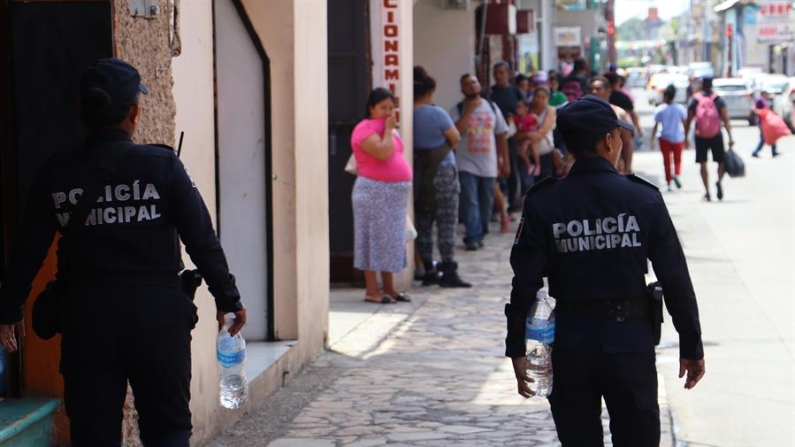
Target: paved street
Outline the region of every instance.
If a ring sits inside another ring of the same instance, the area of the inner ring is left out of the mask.
[[[496,235],[496,226],[482,252],[460,252],[461,276],[477,285],[472,289],[414,288],[414,303],[383,306],[360,302],[361,290],[332,289],[330,351],[319,356],[301,375],[269,399],[265,406],[210,443],[211,447],[454,446],[558,446],[547,403],[540,399],[525,400],[516,394],[510,363],[502,356],[504,335],[503,305],[508,296],[511,274],[507,260],[513,235]],[[665,446],[780,447],[795,445],[793,434],[793,238],[793,165],[795,161],[795,137],[779,146],[784,155],[772,161],[768,149],[760,160],[749,158],[759,131],[736,121],[737,150],[747,162],[747,178],[725,180],[726,199],[722,202],[701,203],[703,191],[692,151],[684,152],[683,190],[664,193],[685,249],[700,303],[708,374],[695,390],[685,391],[678,374],[676,335],[668,320],[658,354]],[[660,152],[638,152],[634,170],[661,184]],[[644,127],[650,128],[649,108],[641,107]]]
[[[508,256],[513,234],[489,236],[487,248],[476,253],[461,252],[462,277],[478,285],[471,289],[416,288],[413,292],[415,303],[383,306],[360,303],[362,290],[334,291],[337,308],[349,312],[357,308],[369,315],[375,305],[380,310],[338,341],[332,340],[332,352],[321,355],[308,371],[276,396],[276,403],[249,417],[210,446],[330,447],[337,446],[365,447],[385,445],[396,446],[559,446],[545,399],[526,400],[516,394],[511,363],[503,357],[505,328],[503,307],[509,293],[510,271]],[[341,314],[332,312],[332,320]]]
[[[789,137],[778,144],[783,156],[773,159],[767,146],[756,160],[749,156],[759,140],[759,130],[741,121],[733,121],[737,152],[746,161],[746,178],[724,180],[725,199],[722,203],[715,201],[715,166],[710,166],[713,203],[700,203],[703,189],[692,149],[683,154],[683,189],[665,196],[685,249],[700,306],[708,374],[695,390],[685,391],[675,373],[677,349],[673,344],[676,338],[672,325],[667,321],[664,337],[671,344],[658,355],[659,368],[666,378],[668,397],[676,425],[676,436],[679,446],[759,447],[766,446],[786,447],[795,445],[795,376],[793,350],[795,315],[793,285],[795,242],[793,238],[795,194],[795,137]],[[657,151],[637,156],[636,170],[649,174],[662,184],[661,154]],[[650,111],[647,105],[641,109],[647,129],[652,125]]]

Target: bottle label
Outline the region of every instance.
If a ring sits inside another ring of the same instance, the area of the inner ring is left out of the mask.
[[[220,365],[224,368],[229,368],[237,366],[243,363],[245,359],[245,350],[233,351],[222,351],[218,350],[217,353],[217,359]]]
[[[541,343],[551,344],[554,342],[555,326],[555,322],[546,319],[528,318],[526,326],[526,339],[535,340]]]

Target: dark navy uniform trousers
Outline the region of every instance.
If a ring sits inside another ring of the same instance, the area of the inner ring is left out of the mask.
[[[118,447],[121,442],[120,428],[123,415],[122,407],[127,393],[128,378],[133,391],[141,439],[146,447],[188,447],[191,434],[191,415],[189,407],[191,371],[190,331],[194,324],[195,306],[178,287],[130,285],[92,284],[71,286],[68,295],[69,302],[62,339],[61,371],[64,377],[66,410],[70,419],[73,447]]]

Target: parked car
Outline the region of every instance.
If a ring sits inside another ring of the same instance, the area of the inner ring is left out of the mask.
[[[789,84],[784,92],[774,98],[772,106],[773,111],[784,119],[792,132],[795,133],[795,77],[788,78]]]
[[[687,99],[687,88],[689,84],[688,78],[685,74],[659,73],[653,76],[649,83],[647,91],[648,100],[651,105],[658,105],[663,103],[663,93],[668,85],[674,85],[677,90],[674,102],[681,103],[685,103]]]
[[[626,69],[626,86],[630,88],[642,88],[646,87],[645,69],[636,67]]]
[[[730,119],[741,119],[748,120],[750,125],[755,125],[756,121],[756,117],[752,110],[754,103],[754,97],[752,89],[749,83],[746,79],[730,78],[719,78],[713,80],[712,90],[720,96],[725,102]]]
[[[714,68],[710,62],[696,62],[688,65],[687,68],[687,76],[695,78],[714,77]]]
[[[789,80],[786,76],[778,74],[770,74],[768,75],[762,76],[755,78],[754,90],[757,95],[764,91],[765,91],[773,95],[782,95],[789,87]]]

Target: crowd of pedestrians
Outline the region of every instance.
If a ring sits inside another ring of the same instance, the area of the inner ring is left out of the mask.
[[[612,72],[600,77],[590,71],[584,59],[578,59],[569,75],[564,77],[555,70],[537,72],[527,75],[514,73],[506,62],[499,62],[492,67],[493,85],[484,88],[476,75],[466,73],[459,78],[462,99],[447,110],[433,103],[437,82],[422,66],[414,68],[414,165],[410,166],[403,156],[403,144],[396,130],[395,98],[388,90],[377,88],[371,93],[367,108],[368,117],[357,125],[352,136],[353,155],[358,173],[353,192],[354,226],[354,267],[364,271],[366,301],[384,304],[411,300],[408,295],[395,289],[393,274],[406,268],[406,217],[412,189],[414,194],[417,264],[416,278],[424,285],[439,285],[445,287],[472,287],[458,275],[455,254],[457,227],[460,222],[464,226],[463,248],[474,252],[484,246],[490,223],[497,218],[502,232],[512,231],[510,223],[522,212],[524,193],[545,177],[565,175],[571,162],[560,134],[556,132],[557,108],[591,92],[612,103],[619,118],[631,124],[638,121],[631,96],[621,89],[622,79]],[[626,130],[621,136],[624,148],[619,170],[623,173],[631,172],[633,135]],[[435,249],[441,258],[440,263],[434,260]]]

